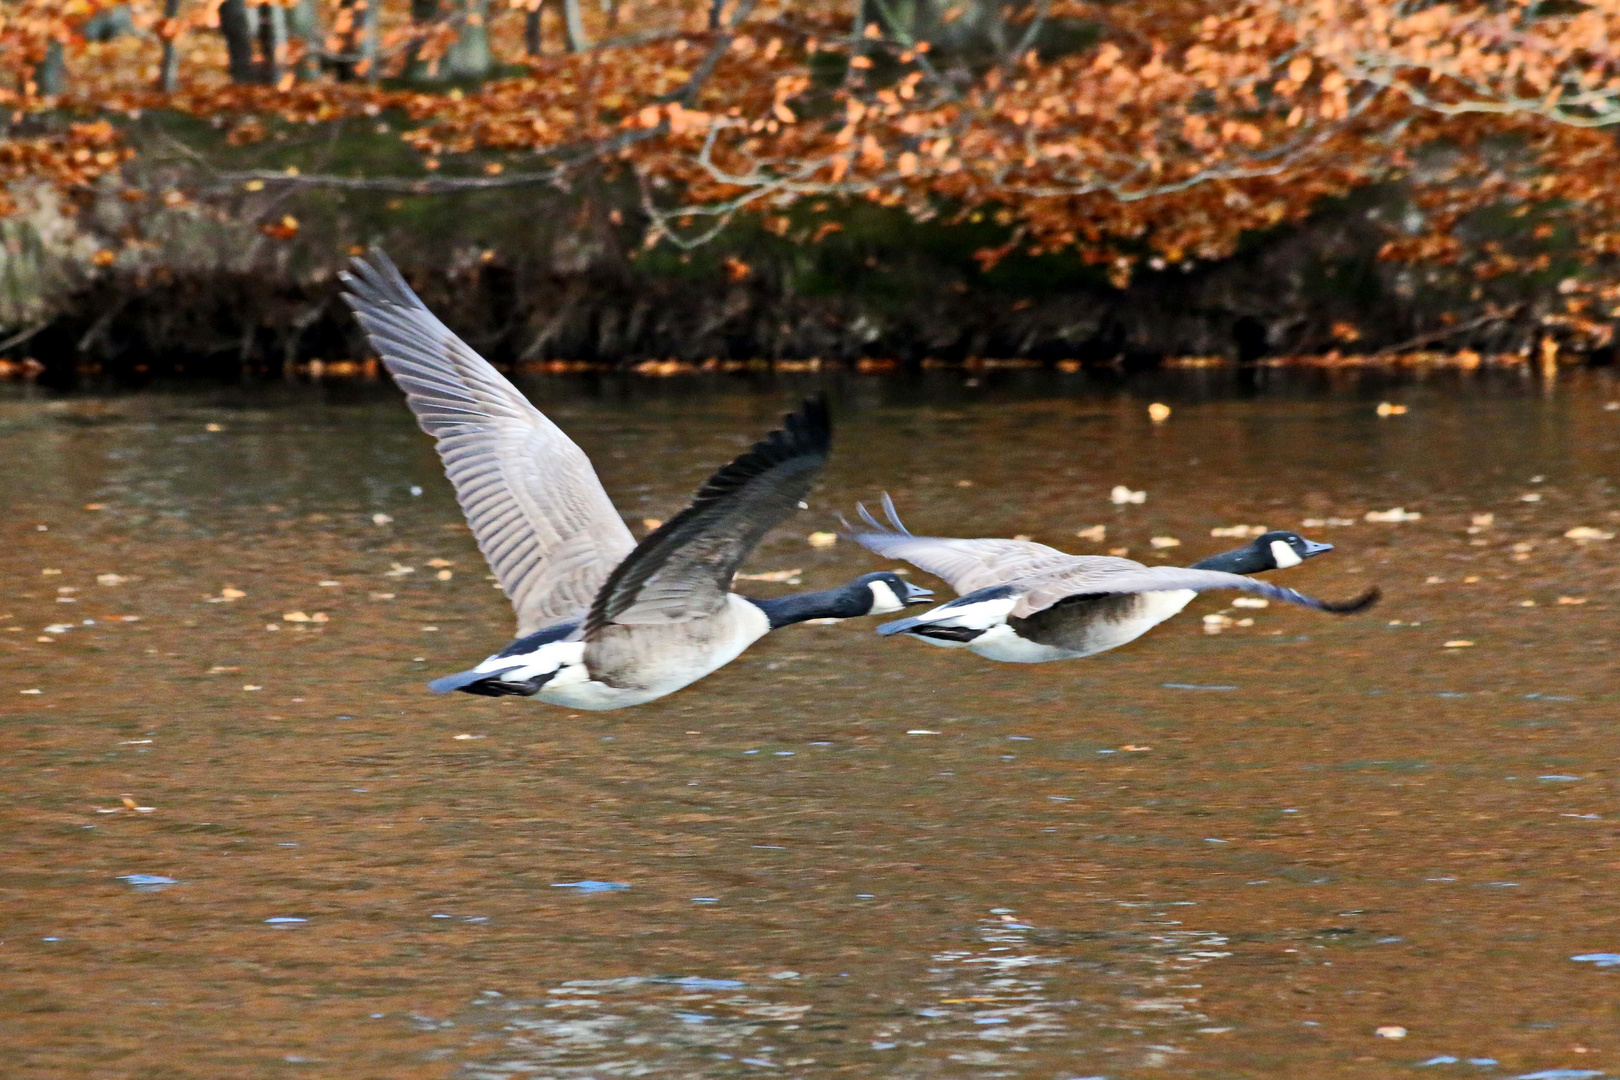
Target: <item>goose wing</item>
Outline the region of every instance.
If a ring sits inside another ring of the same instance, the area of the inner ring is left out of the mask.
[[[346,300],[425,431],[437,439],[437,450],[479,547],[517,613],[519,637],[584,612],[612,570],[634,547],[633,537],[609,499],[584,452],[498,372],[428,311],[384,253],[373,249],[370,261],[354,258],[351,273],[343,274]]]
[[[642,540],[609,577],[595,599],[585,625],[587,640],[604,626],[673,623],[715,614],[724,606],[733,575],[750,552],[769,530],[795,513],[829,454],[831,430],[826,402],[816,397],[785,418],[784,429],[775,431],[713,475],[697,492],[691,504]]]
[[[849,537],[880,556],[905,561],[947,582],[960,595],[1063,567],[1083,558],[1031,541],[992,538],[970,539],[915,536],[900,522],[891,497],[885,492],[881,501],[888,523],[879,522],[861,503],[856,506],[867,529],[848,532]]]
[[[1021,619],[1066,601],[1095,596],[1183,590],[1201,591],[1236,589],[1281,602],[1344,615],[1367,609],[1379,598],[1380,590],[1374,587],[1353,600],[1342,602],[1324,601],[1290,589],[1242,575],[1216,571],[1174,567],[1146,567],[1129,560],[1087,556],[1078,560],[1076,565],[1030,576],[1009,584],[1008,589],[1020,595],[1009,616]]]

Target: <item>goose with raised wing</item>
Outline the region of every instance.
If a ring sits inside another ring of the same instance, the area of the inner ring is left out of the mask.
[[[1287,532],[1268,533],[1242,548],[1213,557],[1193,567],[1151,567],[1125,558],[1073,555],[1029,540],[916,537],[901,523],[889,496],[883,495],[886,523],[877,521],[863,506],[857,507],[867,528],[850,532],[851,538],[881,556],[904,560],[948,582],[960,596],[920,615],[883,624],[877,630],[884,635],[905,634],[942,647],[966,648],[989,659],[1021,664],[1085,657],[1124,645],[1182,610],[1200,591],[1239,589],[1266,598],[1342,615],[1367,609],[1379,598],[1376,587],[1346,603],[1327,602],[1244,575],[1293,565],[1332,548]]]
[[[475,539],[517,614],[517,640],[468,671],[436,679],[430,688],[491,696],[524,695],[571,708],[605,710],[650,702],[687,686],[731,661],[770,630],[806,620],[895,612],[933,596],[889,571],[863,575],[840,588],[758,601],[730,591],[735,571],[767,532],[799,510],[830,450],[831,423],[824,401],[810,399],[773,432],[709,478],[686,508],[637,543],[607,496],[584,452],[498,372],[429,312],[385,255],[375,250],[344,275],[345,299],[437,449]]]

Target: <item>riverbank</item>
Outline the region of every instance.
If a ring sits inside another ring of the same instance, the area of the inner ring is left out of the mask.
[[[1403,264],[1379,256],[1417,212],[1399,184],[1368,188],[1327,204],[1304,223],[1253,236],[1230,258],[1170,266],[1151,261],[1120,286],[1082,253],[985,257],[1007,247],[1013,232],[993,214],[922,222],[880,205],[814,203],[737,222],[711,244],[689,251],[648,245],[638,192],[625,176],[596,172],[569,186],[417,195],[315,186],[203,183],[193,162],[147,150],[125,174],[104,177],[82,207],[64,204],[42,190],[13,190],[27,212],[0,222],[0,374],[67,386],[84,379],[364,377],[376,370],[339,294],[338,274],[350,256],[376,244],[392,254],[433,311],[499,366],[520,371],[621,370],[664,376],[707,370],[903,370],[930,366],[1051,365],[1137,369],[1173,364],[1436,366],[1534,366],[1613,361],[1607,293],[1552,236],[1532,272],[1483,276],[1475,264]],[[333,129],[338,165],[373,174],[403,169],[386,138]],[[204,135],[171,119],[146,130],[147,143],[199,144]],[[1483,251],[1529,235],[1527,222],[1509,220],[1474,237]],[[303,160],[283,147],[276,160]]]

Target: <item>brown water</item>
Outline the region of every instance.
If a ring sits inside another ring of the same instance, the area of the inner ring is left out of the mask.
[[[1289,383],[1246,397],[1188,376],[1126,391],[1069,379],[971,387],[944,373],[931,385],[856,379],[833,388],[840,432],[813,507],[761,547],[750,570],[802,569],[803,588],[826,586],[882,564],[846,544],[815,550],[804,537],[886,486],[919,532],[1006,535],[1184,563],[1230,546],[1211,527],[1353,518],[1302,530],[1340,549],[1276,579],[1333,598],[1381,583],[1387,600],[1366,617],[1229,607],[1212,595],[1134,645],[1090,660],[1025,667],[873,636],[870,622],[786,629],[706,681],[659,703],[616,713],[580,715],[519,699],[433,698],[422,683],[493,652],[512,628],[430,451],[390,388],[202,394],[0,401],[0,772],[6,845],[0,896],[0,1045],[6,1077],[115,1078],[1111,1077],[1620,1076],[1620,943],[1614,604],[1620,540],[1571,541],[1569,528],[1620,531],[1620,391],[1609,380]],[[766,429],[804,386],[666,382],[593,387],[554,380],[527,387],[587,449],[627,518],[666,517],[714,466]],[[1362,515],[1401,506],[1422,520],[1367,524]],[[1107,501],[1116,482],[1148,493],[1141,506]],[[1176,411],[1156,428],[1144,408],[1157,397]],[[1207,634],[1204,614],[1254,621]],[[1408,415],[1377,419],[1384,399],[1409,404]],[[1103,523],[1102,544],[1073,535]]]

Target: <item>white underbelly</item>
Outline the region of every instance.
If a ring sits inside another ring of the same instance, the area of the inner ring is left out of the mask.
[[[1018,636],[1011,627],[1004,624],[992,628],[966,644],[971,651],[988,659],[1002,662],[1021,663],[1036,663],[1075,658],[1083,654],[1029,641]]]
[[[1141,600],[1127,618],[1099,626],[1083,655],[1092,655],[1115,648],[1133,641],[1154,627],[1182,611],[1197,594],[1194,590],[1173,590],[1138,594]]]
[[[582,710],[609,710],[647,703],[686,687],[732,661],[770,629],[769,619],[760,608],[735,594],[728,594],[728,607],[699,626],[698,622],[632,627],[620,645],[629,645],[633,661],[614,672],[615,686],[598,680],[590,670],[590,649],[586,650],[586,664],[560,671],[556,677],[541,687],[537,697],[549,703]]]
[[[1116,648],[1140,637],[1155,626],[1180,612],[1197,594],[1192,590],[1173,590],[1139,594],[1139,601],[1126,618],[1095,622],[1084,636],[1084,649],[1071,649],[1038,643],[1019,637],[1008,624],[992,628],[969,643],[968,647],[977,654],[1001,662],[1036,663],[1085,657]]]

